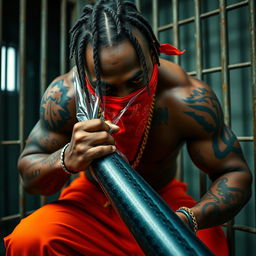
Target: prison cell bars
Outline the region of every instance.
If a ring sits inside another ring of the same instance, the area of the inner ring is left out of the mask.
[[[195,23],[195,34],[196,56],[195,71],[189,72],[187,74],[195,76],[202,80],[202,75],[215,72],[221,72],[223,104],[223,108],[225,123],[230,126],[231,125],[230,110],[230,91],[229,72],[230,70],[244,67],[251,67],[252,73],[253,109],[253,123],[254,127],[253,136],[242,136],[238,137],[238,141],[249,142],[254,142],[254,166],[256,162],[256,143],[254,139],[256,136],[256,59],[255,26],[255,4],[254,0],[247,0],[226,6],[226,0],[219,0],[219,8],[205,13],[200,14],[200,0],[194,0],[195,12],[195,16],[180,20],[178,18],[178,0],[172,0],[172,10],[173,18],[172,23],[158,27],[158,17],[159,13],[157,0],[152,0],[152,27],[158,38],[160,32],[165,31],[169,29],[173,29],[173,42],[175,46],[179,47],[179,26],[193,22]],[[251,45],[251,61],[233,64],[228,64],[227,30],[227,11],[234,9],[240,8],[247,5],[249,10]],[[220,14],[220,33],[221,55],[221,65],[217,67],[202,69],[201,40],[201,19]],[[238,230],[251,233],[256,234],[256,229],[252,227],[248,227],[239,225],[234,225],[233,220],[223,226],[227,226],[227,233],[230,255],[235,255],[234,240],[234,230]],[[206,192],[206,176],[200,173],[200,197]],[[178,169],[178,176],[182,178],[182,164],[179,160]],[[175,56],[174,62],[179,63],[179,57]],[[141,0],[137,0],[136,3],[140,8],[141,5]],[[256,175],[256,171],[254,167],[254,174]]]
[[[25,145],[25,103],[26,97],[25,93],[26,79],[26,20],[27,0],[20,0],[19,15],[19,139],[17,140],[0,141],[0,146],[15,145],[19,145],[21,152]],[[41,31],[40,54],[40,93],[42,97],[47,85],[47,33],[48,35],[47,26],[48,9],[47,0],[42,0],[41,5]],[[67,3],[71,3],[73,7],[72,10],[72,21],[77,14],[77,0],[61,0],[61,5],[60,10],[61,14],[60,27],[61,25],[60,34],[60,61],[61,65],[60,70],[63,75],[67,70],[66,60],[63,58],[68,56],[66,54],[67,40],[67,30],[63,27],[67,25],[67,19],[66,10]],[[23,187],[20,180],[19,185],[19,213],[7,216],[1,217],[0,219],[0,223],[21,218],[30,213],[25,210],[25,195]],[[2,6],[3,0],[0,0],[0,42],[2,47],[2,23],[3,25]],[[46,197],[41,197],[41,205],[45,204],[46,200]],[[1,72],[0,72],[0,80],[1,82]],[[2,70],[0,65],[0,71]]]

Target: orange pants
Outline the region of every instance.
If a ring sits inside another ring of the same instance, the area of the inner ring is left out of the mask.
[[[64,189],[58,201],[45,205],[21,221],[11,234],[4,239],[7,256],[26,256],[55,255],[76,256],[80,255],[93,256],[103,256],[112,255],[121,256],[134,255],[132,256],[144,255],[142,251],[132,236],[123,222],[111,206],[106,207],[107,198],[99,188],[86,179],[82,173],[79,178],[75,179],[70,186]],[[186,184],[176,180],[172,180],[168,185],[157,191],[174,211],[182,206],[192,207],[196,202],[186,194]],[[227,242],[222,230],[220,226],[198,231],[197,235],[208,247],[215,255],[221,256],[228,255]]]

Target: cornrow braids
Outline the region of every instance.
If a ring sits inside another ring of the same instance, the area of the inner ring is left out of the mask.
[[[149,49],[153,54],[156,61],[159,65],[159,43],[150,25],[138,11],[136,6],[134,3],[127,1],[122,2],[121,0],[98,0],[95,5],[86,5],[83,10],[81,17],[70,31],[71,36],[70,47],[70,58],[74,58],[77,68],[81,84],[85,89],[86,93],[88,93],[85,84],[86,66],[85,51],[88,44],[92,45],[93,53],[94,68],[96,79],[96,90],[99,95],[102,95],[101,86],[101,70],[99,52],[100,47],[113,45],[117,44],[123,40],[128,39],[134,47],[136,51],[139,60],[144,72],[144,78],[147,84],[147,88],[149,92],[148,86],[149,82],[148,76],[148,72],[144,55],[140,45],[133,33],[133,29],[137,29],[145,38],[147,40]]]
[[[128,38],[135,47],[135,49],[140,60],[143,68],[144,78],[146,80],[146,84],[148,92],[149,95],[150,93],[149,86],[148,71],[145,59],[145,57],[142,50],[140,45],[138,41],[135,36],[133,36],[132,32],[129,30],[125,28],[124,31]]]

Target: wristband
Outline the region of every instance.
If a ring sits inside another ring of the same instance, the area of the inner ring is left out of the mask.
[[[60,163],[62,168],[66,173],[70,175],[76,174],[79,172],[71,170],[67,169],[64,163],[64,157],[66,148],[71,144],[69,143],[68,143],[62,148],[60,158]]]
[[[187,218],[189,223],[190,228],[195,232],[193,233],[196,233],[198,229],[198,225],[195,217],[194,214],[190,208],[186,207],[181,207],[175,212],[180,212],[184,214]]]

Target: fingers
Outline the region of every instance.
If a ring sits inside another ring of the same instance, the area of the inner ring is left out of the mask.
[[[98,119],[94,119],[92,120],[85,121],[83,122],[79,122],[75,124],[74,129],[75,130],[81,130],[81,129],[87,132],[88,132],[107,131],[108,133],[111,129],[113,132],[117,132],[120,128],[116,125],[112,123],[109,121],[105,121]]]
[[[91,162],[96,159],[110,154],[116,151],[116,147],[112,145],[107,145],[105,146],[98,146],[90,148],[87,152],[87,156],[90,160],[90,162]]]

